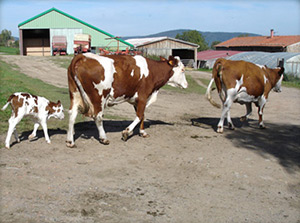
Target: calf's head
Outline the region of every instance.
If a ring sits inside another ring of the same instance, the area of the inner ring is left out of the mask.
[[[167,63],[173,67],[173,71],[174,73],[167,83],[169,85],[175,87],[187,88],[188,87],[188,83],[185,76],[185,68],[179,57],[177,55],[176,57],[170,56]]]
[[[50,102],[46,109],[49,111],[48,119],[50,119],[52,117],[60,119],[64,119],[64,115],[63,106],[60,101],[56,102],[58,103]]]

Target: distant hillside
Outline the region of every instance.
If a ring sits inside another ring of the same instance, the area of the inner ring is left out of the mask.
[[[197,32],[201,33],[205,40],[208,44],[209,47],[213,41],[218,41],[222,42],[241,35],[257,36],[261,36],[260,35],[252,33],[234,32],[205,32],[199,31]],[[177,34],[181,34],[186,31],[189,31],[189,29],[178,29],[176,30],[172,30],[144,36],[131,36],[123,37],[124,40],[134,38],[145,38],[156,37],[167,36],[173,38],[175,38]]]

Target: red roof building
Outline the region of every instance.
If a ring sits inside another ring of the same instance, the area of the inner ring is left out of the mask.
[[[266,36],[244,37],[236,37],[216,45],[216,50],[227,50],[248,51],[252,51],[275,52],[300,52],[300,35],[290,36],[274,36],[274,32],[275,31],[271,30],[270,36]]]

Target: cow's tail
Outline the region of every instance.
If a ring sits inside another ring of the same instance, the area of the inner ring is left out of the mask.
[[[221,108],[221,105],[215,102],[213,99],[211,94],[212,90],[212,86],[215,81],[215,83],[216,87],[220,96],[221,100],[223,100],[221,96],[222,92],[222,82],[221,84],[222,76],[222,59],[219,59],[215,62],[212,73],[212,78],[207,88],[206,95],[207,100],[214,106],[218,108]]]
[[[6,104],[3,106],[1,110],[4,111],[6,109],[8,109],[6,108],[10,105],[8,104],[11,104],[11,101],[14,96],[13,93],[8,99]]]
[[[83,88],[83,87],[77,75],[77,64],[84,56],[81,54],[79,54],[74,57],[68,69],[68,76],[69,88],[70,98],[73,98],[73,100],[77,100],[72,97],[74,97],[73,92],[75,92],[79,91],[80,95],[80,100],[78,108],[79,110],[82,114],[86,114],[89,112],[90,108],[90,100]],[[73,106],[74,101],[73,103],[72,101],[70,106]]]
[[[206,93],[205,95],[207,100],[214,106],[218,108],[222,107],[219,105],[221,104],[216,103],[213,99],[211,94],[212,90],[212,86],[214,82],[214,78],[212,78],[207,88]]]

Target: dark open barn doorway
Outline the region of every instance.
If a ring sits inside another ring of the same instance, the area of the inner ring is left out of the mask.
[[[184,65],[189,67],[193,67],[194,59],[194,50],[192,49],[172,49],[172,55],[175,56],[179,56]]]
[[[50,56],[51,54],[50,41],[50,30],[48,29],[26,29],[22,30],[22,49],[23,55],[42,56]]]

